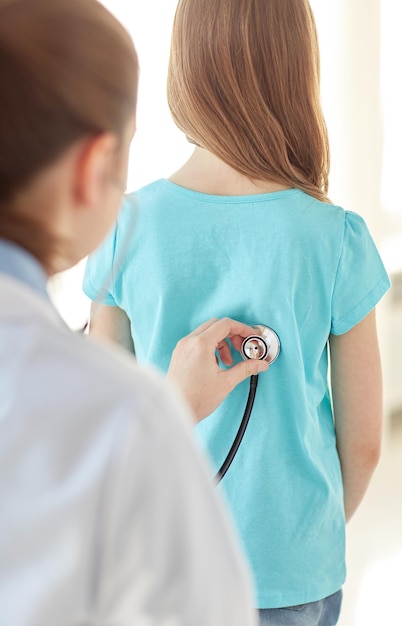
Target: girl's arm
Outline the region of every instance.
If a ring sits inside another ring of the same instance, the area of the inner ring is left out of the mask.
[[[131,327],[129,318],[123,310],[116,306],[109,306],[96,303],[91,305],[91,318],[89,331],[92,336],[107,338],[122,346],[134,354],[134,346],[131,334]]]
[[[372,310],[363,320],[344,335],[330,335],[331,371],[331,380],[338,454],[340,458],[344,489],[344,500],[346,520],[351,518],[362,500],[380,457],[382,430],[382,380],[380,356],[377,336],[375,310]]]

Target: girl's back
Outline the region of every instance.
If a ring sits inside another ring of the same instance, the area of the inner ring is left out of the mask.
[[[137,358],[166,370],[174,347],[180,338],[211,316],[230,316],[251,324],[262,323],[271,326],[281,338],[280,357],[261,378],[251,420],[240,450],[222,483],[256,576],[259,606],[289,606],[324,597],[340,589],[344,581],[344,519],[342,483],[327,376],[329,334],[345,334],[367,314],[388,287],[388,278],[363,220],[355,214],[317,200],[297,189],[244,196],[216,196],[193,191],[161,179],[127,198],[116,229],[101,254],[87,269],[86,292],[94,298],[104,282],[98,267],[114,267],[115,284],[107,302],[123,308],[130,318]],[[215,413],[197,426],[197,435],[219,469],[234,438],[246,402],[248,387],[244,382],[234,390]],[[137,226],[122,268],[117,264],[134,217]]]

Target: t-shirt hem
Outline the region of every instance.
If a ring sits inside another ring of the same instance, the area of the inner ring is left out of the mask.
[[[373,289],[369,293],[352,311],[332,325],[331,330],[331,334],[336,335],[340,335],[346,333],[364,318],[378,303],[391,285],[390,280],[387,276],[383,276]]]
[[[296,594],[289,596],[266,594],[257,594],[257,609],[273,609],[284,608],[306,604],[322,600],[332,595],[342,589],[342,587],[345,582],[346,576],[343,576],[337,584],[329,585],[324,589],[320,588],[320,591],[305,593],[300,595]]]
[[[104,304],[110,306],[117,306],[116,302],[111,294],[106,294],[99,298],[99,293],[94,289],[86,282],[82,288],[84,293],[90,300]]]

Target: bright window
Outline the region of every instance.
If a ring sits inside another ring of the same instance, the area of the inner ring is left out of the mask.
[[[402,39],[401,35],[402,13],[402,5],[395,0],[382,0],[381,9],[381,82],[383,121],[383,139],[384,143],[381,198],[384,208],[391,212],[398,212],[402,217],[402,197],[398,188],[401,175],[402,159],[401,155],[402,135],[402,94],[400,68],[400,61],[402,57]]]

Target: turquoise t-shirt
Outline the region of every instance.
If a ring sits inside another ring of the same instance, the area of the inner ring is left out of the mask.
[[[258,195],[226,197],[196,193],[162,179],[126,197],[117,225],[100,250],[89,259],[83,288],[88,296],[125,309],[130,319],[137,358],[166,370],[176,342],[208,318],[229,316],[249,324],[265,324],[276,330],[282,344],[279,358],[260,379],[251,420],[236,458],[219,487],[229,505],[254,574],[259,608],[285,607],[318,600],[340,590],[345,578],[345,531],[342,486],[328,383],[328,335],[343,334],[360,321],[377,303],[391,284],[364,220],[356,214],[319,201],[296,189]],[[239,426],[250,386],[247,380],[238,386],[215,412],[196,427],[197,436],[218,469],[225,458]],[[113,281],[105,293],[105,285],[113,274]]]

